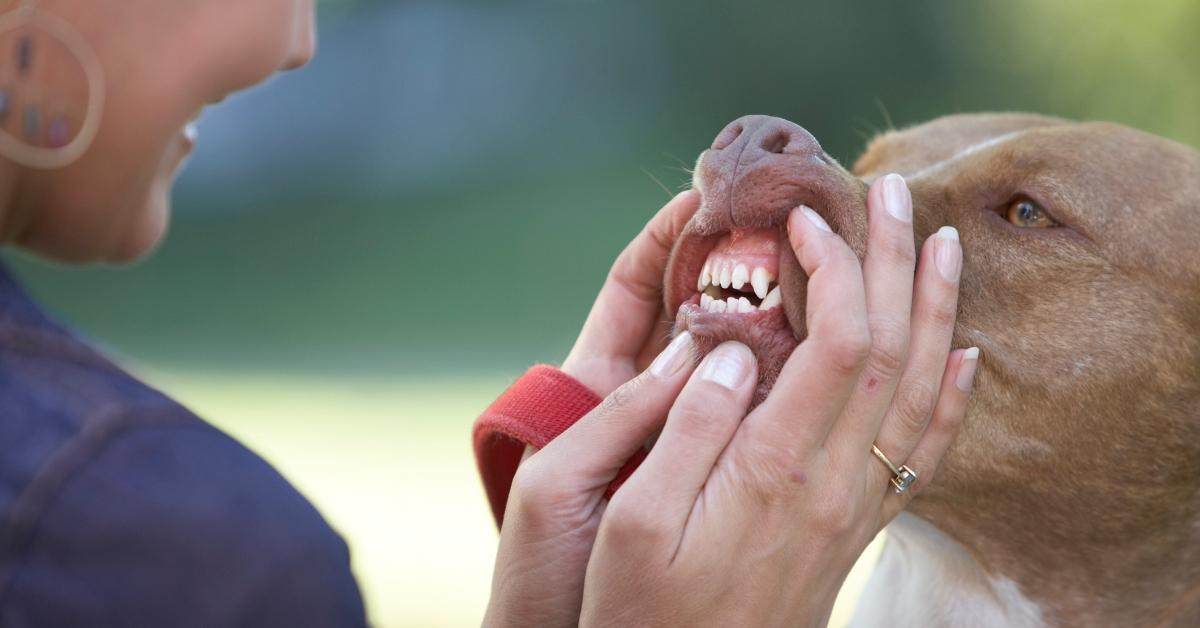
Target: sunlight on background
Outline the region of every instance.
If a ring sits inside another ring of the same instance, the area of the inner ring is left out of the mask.
[[[178,187],[171,235],[155,257],[130,269],[71,269],[6,255],[35,292],[54,310],[205,417],[243,439],[285,472],[348,539],[373,621],[379,626],[476,626],[485,607],[496,536],[471,459],[471,420],[532,362],[562,360],[612,259],[670,194],[688,182],[687,168],[727,122],[748,112],[784,116],[810,129],[831,156],[850,164],[873,133],[963,111],[1020,110],[1119,122],[1200,146],[1200,3],[1188,0],[1096,2],[1020,0],[801,3],[664,0],[653,2],[534,0],[528,2],[340,0],[321,3],[320,50],[312,64],[205,112],[196,151]],[[867,569],[858,570],[836,618],[841,623]]]
[[[234,376],[198,373],[169,373],[157,378],[182,401],[206,417],[254,416],[254,421],[214,421],[266,457],[300,487],[350,543],[353,565],[368,604],[369,616],[377,626],[466,626],[479,623],[486,603],[497,536],[479,484],[469,446],[469,419],[506,384],[500,380],[483,378],[412,380],[400,383],[322,378],[284,378],[268,375]]]
[[[268,375],[233,376],[207,373],[163,372],[151,376],[192,409],[207,417],[254,416],[255,421],[213,421],[266,457],[302,489],[350,543],[354,568],[363,588],[372,622],[387,627],[468,626],[478,624],[486,604],[497,537],[485,498],[479,484],[469,446],[469,419],[487,405],[508,383],[500,378],[480,378],[411,380],[401,383],[323,378],[284,378]],[[879,547],[872,546],[850,578],[833,616],[834,626],[845,624]],[[425,419],[419,425],[403,419],[416,416]]]

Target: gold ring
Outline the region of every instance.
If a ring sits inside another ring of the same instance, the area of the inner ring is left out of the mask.
[[[902,493],[908,489],[916,480],[918,476],[917,472],[906,465],[896,467],[880,449],[876,445],[872,444],[872,453],[881,461],[886,465],[893,475],[890,481],[894,488],[897,494]]]

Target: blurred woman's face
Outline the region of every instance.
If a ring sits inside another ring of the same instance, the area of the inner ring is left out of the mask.
[[[129,261],[149,252],[163,236],[168,221],[171,186],[192,142],[185,130],[205,106],[219,101],[232,92],[257,84],[277,72],[305,65],[315,50],[314,0],[39,0],[38,8],[72,23],[94,49],[104,69],[107,94],[99,130],[89,150],[75,163],[57,170],[21,171],[3,237],[55,258],[74,261]]]

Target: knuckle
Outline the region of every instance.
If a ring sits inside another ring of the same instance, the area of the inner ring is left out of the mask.
[[[728,413],[725,401],[714,396],[713,398],[696,398],[680,399],[671,410],[671,418],[676,424],[680,434],[688,438],[704,439],[717,432],[725,421],[725,417]]]
[[[743,477],[746,489],[757,497],[759,502],[768,506],[776,505],[790,498],[791,487],[799,484],[795,477],[802,477],[804,473],[792,473],[801,458],[787,443],[758,443],[751,447],[743,448],[737,466],[747,471]]]
[[[916,260],[916,253],[914,243],[910,234],[896,233],[888,233],[869,245],[867,256],[877,256],[879,260],[891,264],[914,265]]]
[[[607,508],[602,521],[600,534],[608,541],[624,547],[633,544],[651,544],[659,542],[666,537],[666,529],[661,518],[654,514],[656,509],[639,506],[636,502],[614,498]]]
[[[516,500],[521,511],[534,514],[559,501],[565,496],[566,490],[555,478],[555,474],[547,473],[542,466],[531,460],[519,466],[514,476],[511,492]]]
[[[907,435],[918,436],[924,432],[937,400],[937,395],[933,387],[925,383],[912,382],[899,388],[893,405],[899,426]]]
[[[957,317],[957,311],[954,299],[950,297],[936,299],[928,311],[928,321],[939,328],[949,328],[955,325]]]
[[[861,330],[849,330],[835,336],[829,340],[828,348],[831,365],[842,374],[853,374],[859,372],[869,358],[872,350],[871,335],[866,329]]]
[[[619,386],[603,399],[601,403],[593,412],[602,417],[621,413],[634,403],[643,384],[641,378],[637,377]]]
[[[933,422],[939,432],[952,435],[959,431],[966,421],[966,415],[971,401],[960,406],[953,404],[949,404],[955,407],[948,408],[946,411],[939,411],[935,405],[935,414]]]
[[[904,366],[908,357],[909,333],[907,327],[891,323],[880,323],[875,324],[871,332],[872,344],[870,362],[871,368],[885,380],[890,380],[898,377]]]
[[[826,538],[842,538],[854,530],[857,520],[857,511],[843,499],[838,497],[827,497],[814,503],[811,525],[818,534]]]

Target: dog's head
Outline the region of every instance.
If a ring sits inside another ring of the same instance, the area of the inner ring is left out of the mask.
[[[757,352],[761,373],[760,398],[771,388],[788,353],[805,337],[805,275],[788,247],[783,227],[788,211],[802,203],[816,209],[861,257],[866,247],[866,191],[871,181],[892,171],[904,175],[912,191],[917,245],[944,224],[958,228],[965,253],[954,347],[980,346],[982,357],[963,433],[934,481],[913,507],[961,538],[1044,539],[1047,526],[1063,534],[1082,516],[1097,516],[1085,533],[1093,540],[1119,542],[1170,518],[1195,517],[1200,473],[1200,288],[1200,153],[1182,145],[1113,124],[1072,122],[1032,114],[955,115],[877,137],[850,172],[824,153],[814,136],[799,126],[777,118],[749,115],[728,125],[698,160],[694,183],[704,202],[673,250],[665,280],[666,309],[707,348],[727,339],[741,340]]]

